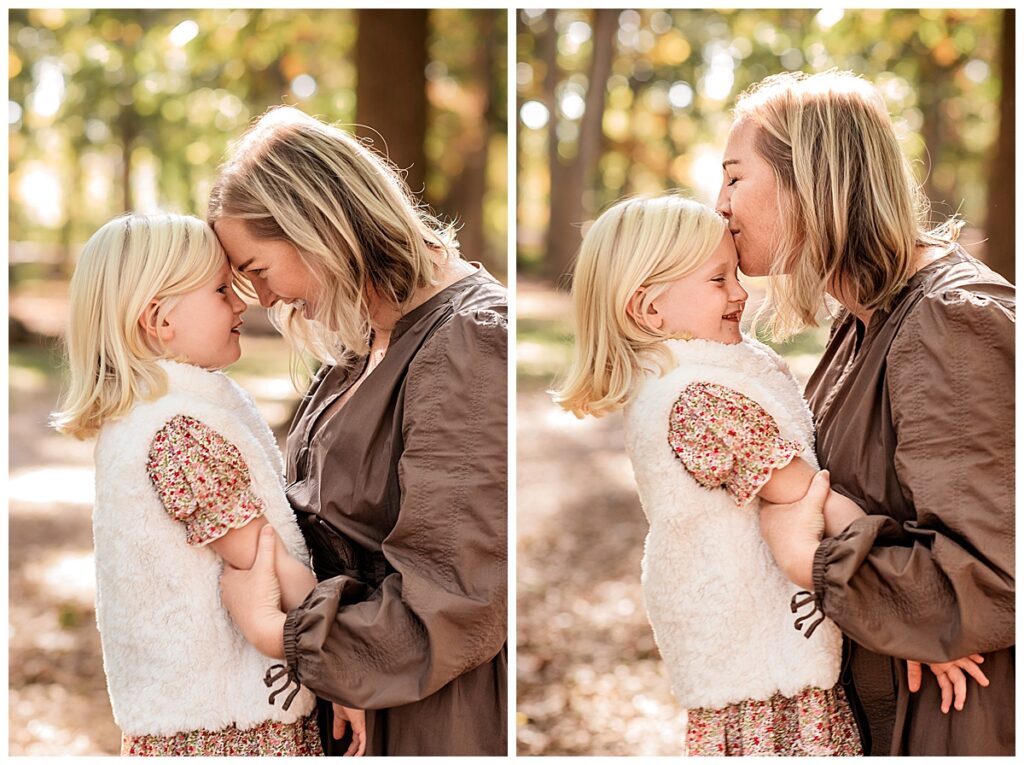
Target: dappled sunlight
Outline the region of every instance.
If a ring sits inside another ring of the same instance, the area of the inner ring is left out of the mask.
[[[43,467],[12,472],[8,486],[8,495],[11,501],[37,505],[50,505],[54,503],[76,505],[92,505],[95,499],[94,472],[91,468],[79,467]]]
[[[26,581],[37,586],[44,592],[59,593],[62,601],[73,601],[77,604],[91,609],[95,601],[95,565],[93,552],[60,552],[25,566],[24,573]]]

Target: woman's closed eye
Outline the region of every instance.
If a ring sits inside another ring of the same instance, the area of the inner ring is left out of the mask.
[[[732,186],[739,180],[738,177],[731,176],[727,176],[727,181],[726,185],[730,187]]]
[[[263,268],[255,269],[246,269],[246,275],[250,277],[262,278],[265,273],[267,269]]]

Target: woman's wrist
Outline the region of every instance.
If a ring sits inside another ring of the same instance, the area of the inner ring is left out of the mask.
[[[269,657],[283,660],[285,656],[284,647],[284,626],[287,616],[284,612],[277,610],[268,614],[260,620],[260,635],[258,639],[257,648],[261,653]]]
[[[815,554],[820,543],[812,540],[792,540],[784,557],[786,564],[782,571],[790,581],[807,590],[813,590],[813,566]]]

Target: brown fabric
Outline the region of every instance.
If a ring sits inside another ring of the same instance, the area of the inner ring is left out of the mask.
[[[849,313],[840,317],[807,391],[817,431],[819,461],[830,470],[833,488],[859,503],[868,514],[835,538],[823,540],[814,559],[814,584],[825,612],[846,634],[844,675],[869,754],[937,755],[1014,754],[1014,287],[967,254],[959,250],[926,266],[914,276],[889,312],[876,312],[866,329]],[[988,689],[969,681],[965,710],[941,714],[937,682],[925,667],[922,691],[912,695],[907,691],[905,659],[943,661],[983,652]]]
[[[363,373],[365,358],[349,368],[324,368],[314,381],[289,433],[286,460],[289,498],[311,550],[319,584],[303,605],[289,613],[285,626],[286,661],[303,684],[325,699],[368,710],[368,755],[506,755],[507,519],[507,306],[505,289],[481,268],[407,314],[394,328],[387,354],[340,410],[325,421],[319,415]],[[329,704],[321,703],[321,723],[326,754],[341,754],[345,747],[330,739]]]

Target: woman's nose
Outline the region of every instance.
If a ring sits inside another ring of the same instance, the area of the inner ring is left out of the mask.
[[[277,301],[277,297],[266,285],[253,279],[252,284],[256,292],[261,306],[265,308],[271,308]]]
[[[731,206],[729,200],[729,190],[724,181],[716,202],[715,208],[717,212],[727,218],[729,218],[731,214]]]

